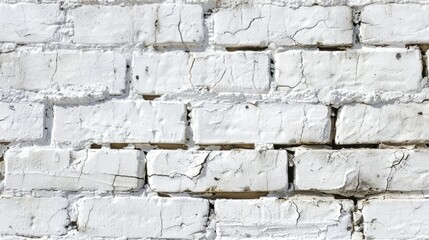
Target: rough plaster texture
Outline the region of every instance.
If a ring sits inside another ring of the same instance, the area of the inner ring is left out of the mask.
[[[162,239],[428,239],[429,147],[428,20],[429,0],[295,0],[114,0],[0,0],[0,239],[11,240],[46,239],[59,240]]]

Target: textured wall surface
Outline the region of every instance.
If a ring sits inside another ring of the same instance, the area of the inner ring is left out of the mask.
[[[429,93],[427,53],[429,46],[429,0],[423,0],[304,0],[0,0],[0,240],[46,239],[62,240],[149,239],[429,239],[429,130]]]

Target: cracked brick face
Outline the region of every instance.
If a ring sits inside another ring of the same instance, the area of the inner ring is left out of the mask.
[[[81,239],[96,240],[119,239],[202,239],[213,240],[246,239],[429,239],[429,225],[427,220],[429,179],[429,94],[427,54],[429,47],[428,2],[415,0],[351,0],[347,1],[287,0],[209,0],[157,1],[95,0],[45,1],[0,0],[0,239]]]

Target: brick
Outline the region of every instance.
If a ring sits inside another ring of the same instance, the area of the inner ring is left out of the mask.
[[[10,103],[0,102],[0,141],[8,142],[17,141],[33,141],[40,140],[44,138],[44,125],[45,107],[43,104],[35,103]]]
[[[339,109],[336,125],[337,130],[335,139],[337,144],[362,144],[366,143],[370,144],[385,143],[421,143],[429,142],[429,123],[428,118],[429,114],[429,104],[423,103],[410,103],[406,104],[394,104],[370,106],[371,105],[357,104],[344,106]]]
[[[124,55],[116,53],[110,51],[106,52],[101,52],[90,51],[86,52],[58,52],[57,61],[57,66],[55,74],[53,76],[53,81],[62,85],[97,86],[95,85],[106,87],[108,88],[110,94],[115,95],[119,95],[125,92],[126,58]]]
[[[108,237],[117,238],[121,237],[130,238],[169,238],[192,239],[199,239],[204,236],[209,209],[209,204],[207,200],[202,199],[178,197],[172,198],[146,197],[116,197],[112,198],[107,197],[103,198],[84,198],[78,201],[78,222],[79,230],[84,236],[99,237]]]
[[[63,235],[67,233],[67,228],[65,227],[69,224],[68,207],[69,203],[67,199],[58,197],[44,198],[24,197],[4,198],[0,198],[0,211],[3,215],[0,219],[0,234],[11,235],[20,235],[37,237],[41,237],[51,235]]]
[[[70,106],[54,106],[54,113],[53,133],[52,137],[54,143],[66,143],[76,145],[89,142],[100,143],[168,143],[179,144],[185,142],[185,132],[186,108],[184,104],[177,102],[153,102],[138,100],[112,100],[92,105]]]
[[[268,93],[270,85],[270,60],[267,53],[241,51],[239,52],[189,53],[181,52],[153,53],[147,53],[143,55],[134,56],[133,67],[133,72],[134,86],[137,93],[145,95],[160,95],[166,93],[171,93],[188,89],[195,89],[206,88],[221,92]]]
[[[54,36],[60,27],[61,22],[64,21],[64,16],[57,4],[44,4],[22,3],[18,3],[16,4],[0,4],[0,42],[14,42],[22,44],[31,43],[36,43],[49,42],[54,40]]]
[[[427,214],[429,210],[429,199],[372,199],[360,201],[360,203],[363,207],[362,212],[363,218],[364,234],[366,238],[373,239],[425,239],[429,238],[429,220]]]
[[[215,200],[216,228],[217,237],[228,239],[256,238],[309,239],[351,239],[352,222],[351,215],[354,207],[352,200],[337,200],[330,198],[304,198],[297,199],[285,199],[267,198],[248,200]]]
[[[261,46],[267,46],[271,43],[284,46],[305,45],[320,45],[329,46],[352,45],[352,12],[350,8],[345,6],[327,7],[316,6],[308,7],[293,8],[268,5],[257,5],[253,6],[240,7],[232,9],[220,9],[214,16],[214,40],[216,44],[228,47]]]
[[[288,159],[286,151],[282,151],[270,150],[266,151],[244,150],[218,151],[196,151],[174,150],[153,150],[148,153],[147,157],[148,181],[152,190],[162,192],[218,192],[277,191],[287,189],[288,185]]]
[[[366,6],[362,9],[361,14],[360,38],[363,43],[368,44],[382,45],[391,44],[416,44],[429,43],[429,23],[425,21],[426,17],[429,13],[429,8],[427,5],[413,4],[375,4]]]
[[[0,87],[6,89],[10,88],[19,89],[32,90],[36,91],[46,89],[53,85],[68,86],[72,85],[94,87],[99,86],[106,87],[111,95],[118,95],[125,92],[126,59],[123,55],[111,52],[100,52],[90,51],[86,52],[78,51],[41,52],[33,51],[22,51],[0,55],[0,68],[4,71],[0,72],[0,77],[5,80],[0,83]]]
[[[116,190],[118,191],[139,190],[144,184],[145,167],[144,156],[140,151],[134,150],[92,149],[77,151],[48,147],[28,147],[26,148],[14,148],[7,151],[5,155],[6,167],[5,189],[19,190],[21,191],[44,190],[77,191],[81,190],[106,191]]]
[[[203,42],[204,38],[203,15],[201,6],[196,5],[176,4],[154,4],[152,5],[128,6],[82,6],[75,9],[71,12],[71,16],[74,21],[74,32],[73,41],[77,43],[86,44],[108,44],[106,45],[133,43],[145,43],[146,45],[165,46],[173,45],[176,46],[192,46],[199,45]]]
[[[375,48],[377,49],[367,49],[340,51],[311,51],[293,50],[275,54],[276,64],[276,80],[278,85],[298,90],[310,89],[341,89],[367,91],[387,91],[420,92],[424,85],[422,78],[422,67],[420,50],[394,49]]]
[[[427,172],[427,159],[429,156],[429,151],[423,150],[387,149],[355,149],[333,150],[307,150],[304,149],[296,151],[293,160],[295,167],[295,190],[312,190],[351,196],[363,195],[388,191],[399,191],[403,192],[422,191],[429,190],[429,175]]]
[[[191,117],[194,140],[197,144],[242,144],[261,143],[284,144],[313,143],[328,143],[330,138],[330,110],[327,106],[307,104],[297,104],[293,105],[289,104],[274,103],[248,104],[211,104],[207,103],[194,107],[191,113]]]

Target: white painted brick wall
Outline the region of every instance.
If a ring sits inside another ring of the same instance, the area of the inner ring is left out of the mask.
[[[158,46],[169,45],[182,45],[186,46],[201,45],[204,38],[204,32],[202,10],[201,6],[195,5],[167,4],[162,5],[152,4],[154,5],[132,6],[134,7],[122,6],[82,6],[75,9],[70,13],[73,20],[74,30],[73,42],[84,44],[108,44],[143,43],[147,45],[154,45]]]
[[[53,41],[55,38],[55,33],[60,29],[60,24],[65,18],[63,13],[57,4],[42,4],[24,3],[10,4],[0,3],[0,42],[32,43],[47,42]]]
[[[195,89],[206,88],[221,92],[265,93],[269,92],[270,82],[270,64],[269,55],[265,53],[243,51],[239,52],[188,53],[182,52],[152,53],[136,56],[134,56],[133,67],[133,74],[134,86],[137,93],[145,95],[160,95],[166,93],[172,93],[189,89]]]
[[[12,103],[0,102],[0,128],[1,132],[0,137],[0,141],[5,142],[18,141],[16,142],[25,141],[34,141],[43,139],[44,135],[44,125],[45,107],[43,104],[35,103]]]
[[[112,238],[126,236],[130,238],[165,238],[196,239],[204,235],[209,209],[208,201],[203,199],[183,198],[184,197],[170,198],[146,197],[121,197],[109,198],[83,198],[77,202],[79,218],[77,223],[83,236],[94,237],[108,237]]]
[[[166,102],[132,101],[125,100],[121,101],[114,100],[94,105],[84,106],[55,106],[52,138],[54,142],[59,144],[64,143],[75,145],[83,144],[88,142],[101,143],[120,143],[124,142],[133,143],[172,143],[177,144],[184,143],[185,139],[185,131],[186,109],[182,103],[176,102]]]
[[[375,4],[373,5],[366,6],[362,9],[361,16],[361,29],[360,27],[361,38],[363,43],[379,45],[394,44],[413,44],[429,43],[429,28],[427,23],[425,17],[429,12],[428,6],[416,4]]]
[[[375,106],[360,104],[344,106],[339,109],[336,125],[337,129],[335,138],[337,143],[342,144],[386,143],[421,143],[428,142],[429,136],[429,122],[427,121],[429,109],[429,104],[425,103],[419,104],[413,102],[408,104],[392,104]]]
[[[189,151],[167,150],[154,150],[149,152],[147,158],[148,180],[150,186],[154,191],[165,192],[182,192],[186,191],[197,192],[218,192],[279,191],[288,187],[288,175],[287,171],[288,161],[287,152],[271,150],[266,151],[244,150],[220,151],[201,151],[195,152]]]
[[[429,185],[429,139],[428,20],[429,1],[407,0],[351,0],[347,1],[291,0],[254,0],[250,1],[208,0],[162,1],[0,0],[0,240],[33,239],[207,239],[429,239],[426,217]]]
[[[24,236],[33,236],[40,237],[52,235],[63,235],[67,233],[67,229],[66,227],[69,223],[69,218],[67,208],[70,202],[65,198],[56,197],[46,198],[23,197],[9,198],[1,197],[0,200],[0,211],[3,215],[0,219],[0,234],[10,234]]]
[[[86,191],[90,190],[95,191],[107,191],[111,190],[122,191],[132,190],[137,191],[143,186],[145,174],[145,165],[144,156],[140,151],[132,150],[93,149],[78,151],[71,151],[67,149],[31,147],[29,148],[23,148],[9,149],[5,155],[6,166],[5,175],[5,188],[24,191],[39,190]]]
[[[402,239],[424,239],[429,237],[429,229],[427,213],[429,210],[429,201],[426,199],[375,199],[371,200],[364,200],[360,203],[362,206],[362,212],[364,224],[364,233],[367,238],[376,239],[384,238],[385,239],[391,238]]]
[[[295,152],[293,161],[295,166],[295,190],[312,190],[353,196],[371,193],[377,193],[387,191],[400,191],[404,192],[413,191],[427,191],[429,186],[428,174],[425,170],[427,169],[427,159],[429,152],[425,150],[381,149],[358,149],[336,150],[310,150],[302,149]]]
[[[421,55],[419,50],[394,49],[373,48],[369,49],[340,51],[314,51],[292,50],[276,54],[276,79],[279,86],[289,88],[296,90],[309,89],[339,89],[369,91],[386,91],[420,92],[424,84],[422,77],[422,70]]]
[[[5,80],[0,83],[0,88],[10,88],[30,90],[43,90],[55,85],[66,86],[83,86],[94,87],[99,86],[107,89],[113,95],[118,95],[125,92],[126,58],[122,55],[114,52],[76,51],[42,52],[34,51],[17,52],[0,55],[1,70],[0,77]]]
[[[308,199],[304,198],[300,199],[284,199],[266,198],[250,200],[216,200],[215,205],[217,228],[218,237],[227,239],[256,238],[281,239],[351,239],[351,231],[352,227],[351,216],[353,208],[353,203],[349,200],[336,200],[328,198],[326,199],[322,198]]]
[[[295,9],[286,7],[280,7],[268,5],[245,6],[235,9],[222,9],[214,15],[214,38],[215,43],[226,47],[247,46],[266,46],[271,43],[287,46],[304,45],[324,45],[328,46],[351,45],[352,41],[352,12],[350,8],[345,6],[329,7],[314,6],[309,8],[305,7]]]
[[[258,105],[250,104],[207,104],[195,107],[192,111],[192,124],[195,142],[199,144],[229,144],[252,143],[293,144],[306,143],[325,143],[329,142],[330,134],[330,111],[327,107],[320,105],[303,104],[293,105],[275,103]]]

